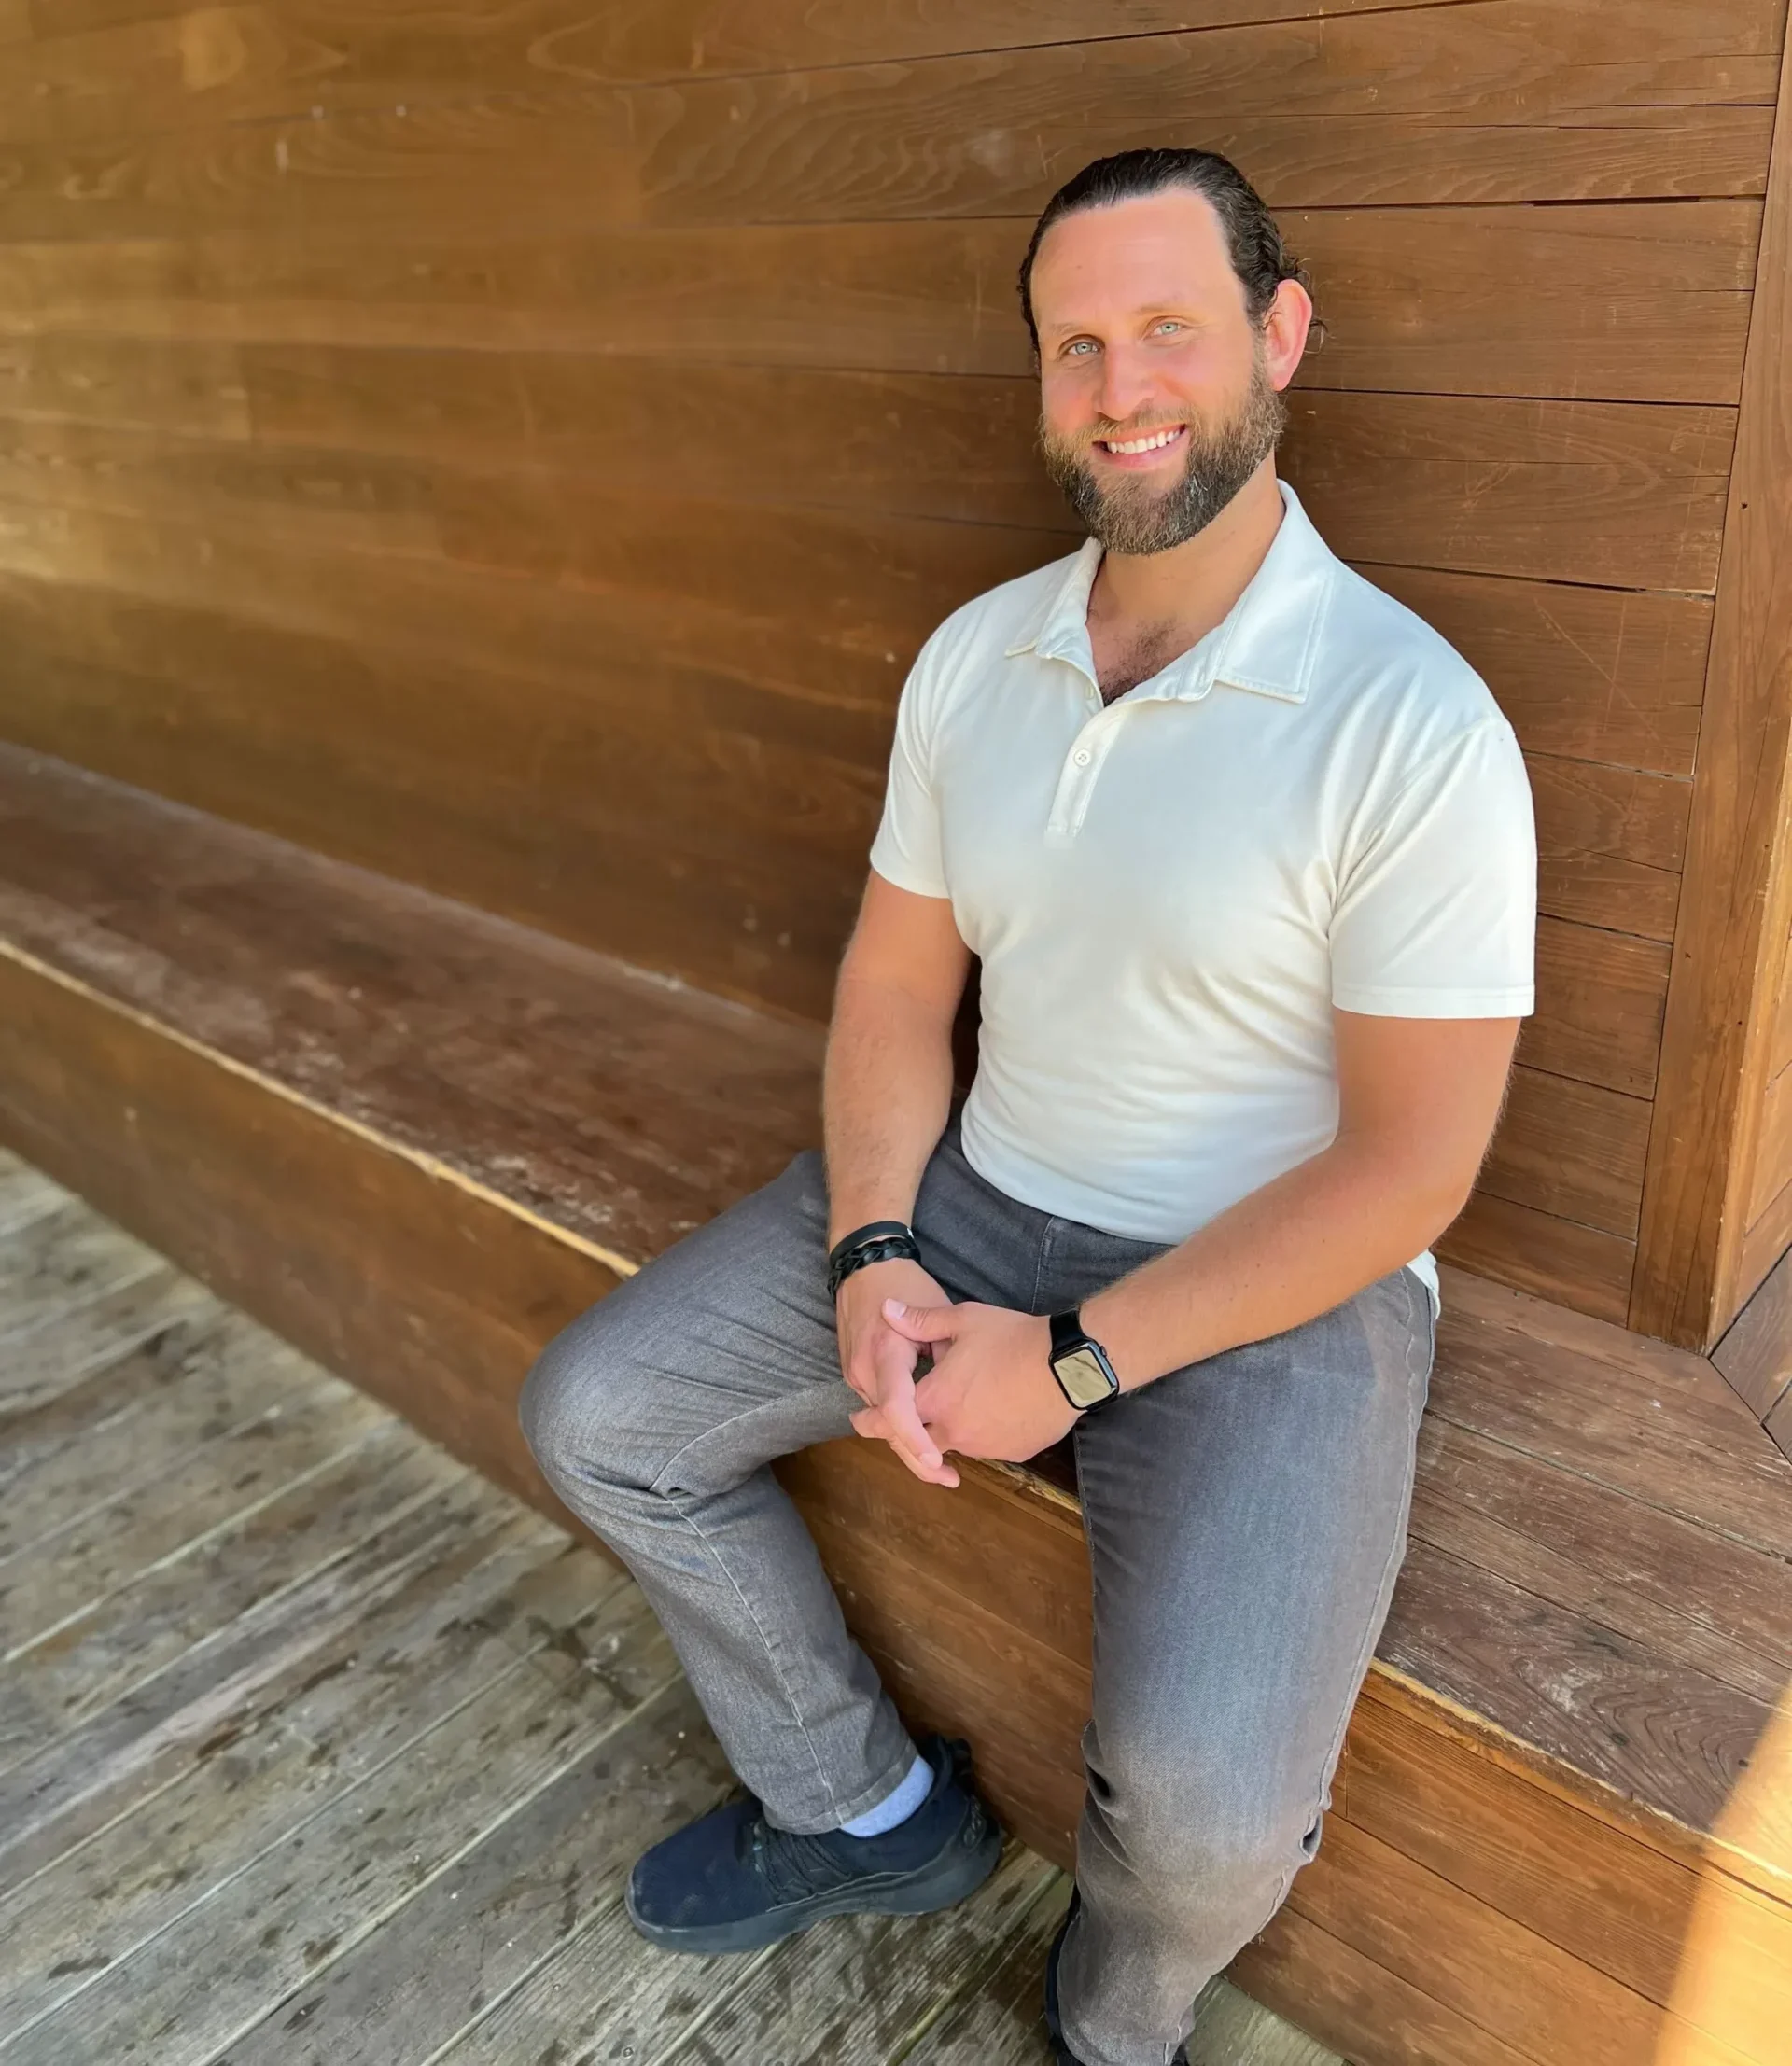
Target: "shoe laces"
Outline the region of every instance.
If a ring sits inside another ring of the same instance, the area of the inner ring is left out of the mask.
[[[741,1836],[747,1862],[778,1905],[833,1889],[858,1875],[827,1835],[804,1836],[781,1830],[769,1823],[762,1811],[746,1823]]]

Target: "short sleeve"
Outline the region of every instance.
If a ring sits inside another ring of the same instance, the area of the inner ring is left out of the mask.
[[[938,799],[930,774],[931,754],[925,734],[931,652],[924,648],[906,681],[900,699],[881,822],[870,851],[870,863],[876,872],[898,887],[924,896],[943,899],[950,896],[945,875]]]
[[[1401,787],[1347,867],[1334,911],[1331,935],[1332,997],[1337,1008],[1368,1014],[1421,1018],[1524,1016],[1533,1012],[1537,859],[1532,793],[1520,749],[1508,722],[1501,716],[1475,725],[1427,760]]]

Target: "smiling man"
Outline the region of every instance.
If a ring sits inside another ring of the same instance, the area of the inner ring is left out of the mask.
[[[1179,2054],[1196,1992],[1267,1921],[1316,1846],[1342,1738],[1399,1567],[1438,1304],[1430,1244],[1465,1203],[1499,1113],[1520,1017],[1532,1011],[1536,859],[1530,793],[1516,738],[1481,680],[1439,636],[1333,556],[1274,468],[1287,387],[1306,346],[1313,304],[1260,198],[1224,158],[1156,149],[1099,161],[1052,199],[1025,256],[1020,298],[1039,355],[1043,459],[1090,535],[1079,552],[966,605],[927,642],[904,688],[869,882],[839,981],[823,1091],[825,1145],[614,1291],[550,1347],[525,1389],[524,1425],[550,1481],[637,1571],[750,1795],[655,1846],[635,1867],[629,1912],[654,1942],[698,1951],[751,1948],[839,1911],[918,1912],[959,1899],[993,1869],[999,1840],[957,1744],[914,1741],[845,1625],[802,1524],[767,1469],[778,1455],[856,1429],[949,1498],[956,1456],[1023,1459],[1072,1433],[1094,1577],[1095,1672],[1075,1899],[1046,1972],[1046,2019],[1061,2063],[1162,2066]],[[980,1058],[963,1108],[955,1103],[949,1032],[973,955],[981,959]]]

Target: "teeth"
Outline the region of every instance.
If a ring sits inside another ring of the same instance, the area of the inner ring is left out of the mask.
[[[1173,441],[1181,433],[1182,426],[1170,427],[1140,439],[1127,441],[1104,440],[1108,450],[1114,454],[1136,454],[1160,448]]]

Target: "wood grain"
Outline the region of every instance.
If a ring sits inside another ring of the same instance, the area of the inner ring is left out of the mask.
[[[1450,1267],[1442,1272],[1442,1285],[1452,1337],[1459,1327],[1471,1335],[1508,1337],[1518,1333],[1546,1345],[1569,1349],[1594,1363],[1607,1363],[1624,1378],[1650,1387],[1653,1397],[1667,1391],[1727,1408],[1733,1417],[1743,1410],[1731,1390],[1703,1356],[1679,1349],[1613,1324]],[[1519,1344],[1507,1338],[1505,1346],[1519,1354]]]
[[[1767,1189],[1755,1181],[1754,1161],[1792,898],[1792,855],[1785,834],[1785,782],[1792,718],[1792,597],[1781,574],[1792,547],[1792,397],[1784,375],[1792,311],[1792,67],[1789,51],[1762,232],[1700,738],[1700,765],[1663,1042],[1659,1120],[1652,1138],[1630,1323],[1638,1330],[1701,1349],[1720,1334],[1757,1282],[1739,1276],[1747,1195]]]
[[[489,90],[413,104],[383,78],[365,107],[330,113],[313,85],[257,97],[258,76],[281,61],[241,32],[172,47],[187,115],[194,84],[214,77],[252,119],[156,130],[154,74],[95,116],[103,130],[84,141],[22,139],[11,146],[0,237],[159,234],[176,225],[283,228],[294,217],[402,232],[442,218],[492,223],[526,209],[541,222],[716,222],[1029,213],[1088,157],[1190,129],[1248,168],[1272,206],[1611,198],[1758,192],[1774,88],[1777,18],[1766,0],[1732,0],[1693,15],[1645,0],[1541,13],[1522,0],[1477,0],[1438,38],[1424,7],[1313,22],[1267,22],[1004,52],[659,86]],[[155,29],[126,37],[155,51]]]
[[[395,36],[380,10],[285,2],[276,17],[299,54],[308,43],[324,45],[355,87],[372,75],[384,91],[453,88],[473,82],[515,88],[576,80],[639,82],[840,64],[1074,41],[1089,34],[1088,15],[1074,0],[1016,6],[1015,0],[974,0],[945,11],[924,0],[880,0],[876,6],[842,5],[840,0],[763,0],[748,9],[719,0],[677,0],[675,5],[626,0],[595,16],[553,0],[407,22],[408,35]],[[1313,14],[1313,0],[1122,0],[1103,17],[1103,34],[1143,35]],[[130,23],[155,23],[181,11],[173,0],[32,0],[29,21],[41,40],[86,37],[102,66],[115,45],[91,34]],[[1324,12],[1344,14],[1374,0],[1331,0]]]
[[[575,680],[574,627],[588,668],[592,646],[625,641],[632,663],[663,665],[673,658],[807,690],[818,715],[848,699],[888,708],[905,662],[942,616],[975,592],[1057,556],[1073,542],[1070,534],[939,523],[855,510],[824,515],[668,495],[605,493],[560,469],[492,470],[433,456],[355,454],[313,444],[270,454],[190,436],[175,440],[125,425],[0,420],[0,498],[62,510],[153,517],[201,536],[215,555],[193,565],[169,548],[152,556],[119,525],[60,523],[62,551],[40,565],[60,590],[79,587],[81,542],[90,537],[100,586],[75,607],[16,576],[7,581],[8,608],[59,625],[60,649],[94,653],[89,618],[119,611],[115,586],[166,588],[209,617],[223,600],[205,576],[228,551],[232,610],[345,634],[367,645],[411,644],[444,621],[461,649],[500,651],[493,619],[511,622],[517,662]],[[1479,668],[1533,752],[1673,774],[1688,774],[1709,609],[1697,600],[1368,565],[1365,572],[1435,625]],[[577,580],[578,591],[537,593],[523,624],[480,569]],[[156,664],[173,629],[158,640],[138,630],[116,658],[137,670]],[[316,566],[301,598],[278,574],[294,551]],[[402,565],[340,565],[340,547],[405,554]],[[804,576],[825,588],[813,609],[794,607]],[[768,615],[766,596],[792,596],[791,607]],[[870,756],[875,735],[861,728],[857,751]],[[440,556],[463,571],[435,574]]]
[[[191,1329],[210,1316],[216,1304],[204,1288],[165,1266],[62,1314],[7,1344],[0,1387],[0,1419],[8,1444],[24,1441],[27,1417],[41,1426],[57,1401],[91,1384],[98,1390],[113,1362],[146,1349],[157,1358],[177,1358]]]
[[[181,996],[184,1031],[312,1094],[377,1100],[383,1125],[424,1152],[440,1152],[450,1123],[463,1166],[506,1192],[517,1189],[519,1156],[528,1166],[524,1189],[590,1236],[638,1258],[713,1211],[814,1136],[815,1038],[761,1030],[737,1051],[738,1098],[701,1099],[705,1012],[667,1012],[661,994],[569,949],[562,963],[465,915],[142,800],[40,767],[8,789],[6,819],[18,887],[8,922],[21,943],[143,1010],[161,1014]],[[1602,1242],[1627,1265],[1621,1229],[1633,1207],[1639,1100],[1522,1064],[1487,1185],[1546,1228],[1552,1255],[1573,1241]],[[540,1115],[528,1126],[514,1054],[525,1031],[531,1053],[555,1057],[539,1077]],[[384,1063],[397,1020],[439,1061],[395,1074]],[[302,988],[287,974],[295,955],[313,971]],[[681,1194],[669,1171],[705,1172]],[[175,993],[170,962],[193,972]],[[204,915],[190,910],[190,893],[203,884]],[[343,941],[370,942],[344,960]],[[317,1055],[337,1057],[320,1075]]]
[[[484,1234],[469,1235],[460,1189],[396,1153],[344,1167],[340,1125],[217,1068],[199,1051],[161,1040],[147,1050],[133,1021],[115,1013],[96,1019],[77,994],[7,960],[0,968],[6,999],[1,1125],[8,1141],[54,1174],[58,1169],[229,1298],[249,1305],[290,1339],[392,1401],[405,1400],[424,1431],[511,1486],[532,1482],[535,1469],[514,1423],[513,1391],[539,1343],[613,1281],[612,1273],[571,1245],[540,1244],[525,1222],[494,1206],[473,1212]],[[391,1289],[403,1285],[397,1324],[369,1267],[361,1215],[376,1209],[399,1238]],[[460,1260],[474,1238],[484,1241],[481,1291],[469,1298]],[[278,1261],[252,1232],[276,1211],[288,1232]],[[183,1147],[203,1133],[217,1143],[201,1168]],[[163,1175],[170,1166],[192,1166],[197,1182],[174,1191]],[[53,1094],[56,1080],[79,1086],[78,1103]],[[494,1297],[493,1277],[511,1288]]]
[[[1626,1315],[1635,1252],[1635,1243],[1524,1204],[1507,1201],[1482,1188],[1473,1194],[1466,1208],[1433,1247],[1437,1257],[1461,1268],[1546,1298],[1571,1304],[1581,1312],[1622,1326]]]
[[[1776,1701],[1792,1669],[1792,1592],[1771,1558],[1711,1529],[1661,1511],[1453,1423],[1440,1412],[1426,1422],[1421,1441],[1421,1468],[1412,1524],[1414,1535],[1549,1601],[1686,1663],[1769,1705]]]
[[[1365,1704],[1351,1733],[1350,1820],[1352,1824],[1508,1917],[1523,1917],[1550,1942],[1661,2006],[1670,2001],[1699,1880],[1692,1871],[1593,1817],[1566,1810],[1512,1774],[1404,1715]]]
[[[1585,196],[1635,179],[1620,145],[1640,133],[1620,128],[1596,155],[1573,137],[1574,118],[1592,111],[1623,125],[1635,114],[1693,116],[1701,103],[1772,103],[1778,17],[1746,4],[1698,19],[1643,6],[1543,14],[1505,0],[1490,0],[1454,20],[1445,38],[1424,10],[1303,23],[1271,23],[1038,50],[719,83],[664,97],[664,128],[642,155],[639,189],[648,220],[789,220],[802,217],[1029,213],[1088,157],[1191,129],[1248,169],[1271,206]],[[1657,161],[1692,174],[1694,191],[1738,193],[1750,188],[1711,179],[1712,149],[1688,125]],[[1492,127],[1523,122],[1529,163]]]
[[[1539,2066],[1533,2057],[1516,2049],[1355,1947],[1311,1923],[1290,1905],[1240,1953],[1230,1970],[1240,1985],[1275,2010],[1300,2018],[1304,2028],[1353,2060],[1372,2061],[1372,2066]]]
[[[161,1338],[8,1425],[4,1476],[8,1497],[0,1517],[0,1561],[41,1545],[49,1534],[79,1534],[105,1511],[122,1525],[130,1516],[124,1502],[144,1492],[162,1505],[166,1475],[217,1439],[259,1428],[261,1438],[276,1431],[259,1424],[271,1409],[278,1416],[298,1405],[301,1394],[315,1394],[314,1410],[359,1405],[352,1391],[284,1347],[267,1349],[262,1331],[214,1305],[188,1325],[170,1327]],[[282,1375],[291,1380],[290,1399],[273,1388]]]
[[[49,241],[0,246],[0,335],[59,337],[77,351],[98,336],[409,348],[517,347],[746,364],[1028,376],[1032,362],[1013,285],[1030,220],[982,219],[532,234],[420,232],[395,248],[344,230],[298,242],[215,234],[109,244]],[[1312,273],[1327,333],[1301,368],[1303,386],[1733,404],[1738,396],[1760,205],[1715,201],[1670,203],[1287,211],[1283,230]],[[1516,307],[1504,283],[1528,283]]]
[[[130,1957],[115,1961],[46,2019],[14,2036],[21,2059],[49,2062],[77,2047],[121,2061],[195,2066],[232,2042],[270,2004],[289,1998],[333,1951],[364,1936],[390,1903],[436,1873],[555,1778],[619,1734],[641,1696],[572,1668],[562,1676],[517,1672],[484,1688],[427,1732],[380,1788],[385,1816],[370,1826],[351,1787],[296,1835],[274,1843],[208,1900],[196,1902]],[[642,1668],[657,1654],[662,1685],[676,1683],[664,1639],[649,1621],[635,1635]],[[250,1937],[260,1956],[245,1961],[237,1947]],[[202,1973],[211,1980],[202,1997],[190,1984]]]
[[[1650,1113],[1648,1101],[1519,1065],[1510,1077],[1505,1111],[1477,1180],[1478,1192],[1632,1240],[1638,1218]]]
[[[7,1937],[0,1952],[0,2001],[10,2024],[42,2012],[71,1992],[80,1975],[53,1971],[77,1934],[90,1958],[109,1960],[179,1915],[199,1890],[247,1863],[317,1808],[384,1764],[473,1692],[513,1673],[522,1659],[542,1655],[552,1640],[539,1581],[567,1547],[551,1526],[484,1487],[443,1521],[430,1558],[385,1597],[369,1598],[349,1640],[329,1644],[303,1676],[274,1692],[206,1757],[193,1758],[93,1839],[73,1846],[9,1895]],[[560,1633],[571,1636],[576,1624],[560,1614]]]
[[[1530,1066],[1639,1096],[1653,1094],[1668,977],[1669,949],[1656,942],[1542,917],[1537,925],[1536,956],[1537,1013],[1526,1021],[1519,1042],[1519,1058]]]
[[[1773,1269],[1711,1351],[1711,1360],[1758,1419],[1766,1420],[1792,1381],[1792,1258],[1785,1258]]]
[[[1539,910],[1548,914],[1667,942],[1673,938],[1691,783],[1532,754],[1527,760],[1536,821],[1539,871]]]

